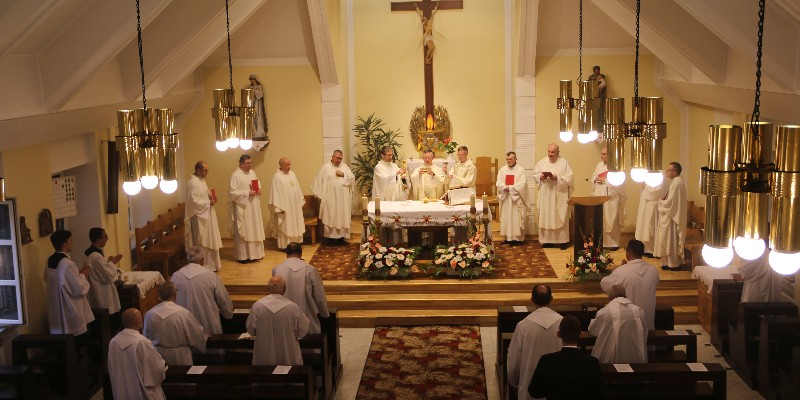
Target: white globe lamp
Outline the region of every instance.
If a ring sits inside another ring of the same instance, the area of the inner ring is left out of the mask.
[[[800,270],[800,252],[796,253],[786,253],[775,251],[771,251],[769,255],[769,262],[772,269],[776,272],[783,275],[791,275]]]
[[[561,132],[560,133],[560,139],[564,142],[568,142],[572,140],[573,138],[573,133],[570,131],[563,131]]]
[[[607,175],[607,181],[610,185],[615,186],[619,186],[624,183],[625,179],[626,179],[624,171],[609,171]]]
[[[765,240],[759,239],[747,238],[739,236],[734,239],[733,245],[737,255],[743,259],[752,261],[757,259],[762,256],[766,248]]]
[[[647,170],[643,168],[632,168],[630,173],[632,180],[638,183],[640,183],[644,182],[647,174]]]
[[[730,264],[733,259],[734,252],[731,247],[722,248],[710,246],[706,244],[702,249],[702,254],[703,258],[708,265],[714,268],[721,268]]]
[[[137,194],[141,191],[142,187],[141,183],[137,180],[138,181],[124,182],[122,186],[124,192],[127,194],[132,196]]]
[[[167,194],[171,194],[173,193],[177,190],[178,184],[176,180],[161,180],[159,184],[160,189],[163,193]]]
[[[145,189],[151,190],[158,186],[158,182],[159,180],[157,176],[149,175],[148,176],[144,176],[140,178],[142,187]]]
[[[657,187],[662,184],[664,178],[661,172],[660,171],[656,171],[654,172],[648,172],[645,177],[645,182],[648,186],[653,187]]]

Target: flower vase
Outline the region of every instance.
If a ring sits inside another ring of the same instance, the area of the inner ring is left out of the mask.
[[[446,159],[449,165],[453,165],[456,161],[454,155],[453,157],[453,153],[447,153],[447,155]]]
[[[578,281],[598,281],[602,279],[603,275],[599,273],[587,273],[585,274],[579,275]]]

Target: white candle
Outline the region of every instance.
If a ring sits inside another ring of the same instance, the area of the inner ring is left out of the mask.
[[[484,212],[485,213],[489,212],[488,211],[488,204],[487,195],[484,193],[482,197],[482,204]]]
[[[471,193],[470,198],[470,204],[471,208],[475,208],[476,204],[475,194],[473,193]]]
[[[380,210],[380,197],[376,195],[375,198],[375,210],[378,211]]]
[[[362,205],[362,210],[366,210],[368,207],[368,197],[365,195],[363,195],[361,199]]]

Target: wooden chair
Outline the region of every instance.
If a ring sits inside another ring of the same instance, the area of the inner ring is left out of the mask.
[[[498,159],[489,157],[475,157],[476,175],[476,182],[475,186],[476,192],[476,197],[480,198],[484,193],[487,194],[489,206],[492,211],[494,220],[499,220],[499,204],[496,191],[496,179],[498,171]]]
[[[305,227],[306,232],[310,237],[311,244],[316,244],[319,227],[319,213],[320,201],[313,195],[304,195],[305,203],[302,208]]]
[[[695,205],[693,201],[689,201],[687,209],[688,212],[686,241],[684,246],[685,252],[689,254],[689,258],[685,259],[684,263],[690,263],[692,270],[698,265],[705,262],[702,258],[701,254],[704,241],[704,235],[705,213],[704,207],[699,207]]]

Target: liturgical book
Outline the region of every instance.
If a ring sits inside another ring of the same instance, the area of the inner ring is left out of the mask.
[[[253,179],[251,182],[251,189],[254,191],[258,192],[259,190],[259,183],[257,179]]]
[[[511,174],[505,176],[505,185],[508,186],[514,185],[515,179],[515,175],[509,175]]]

